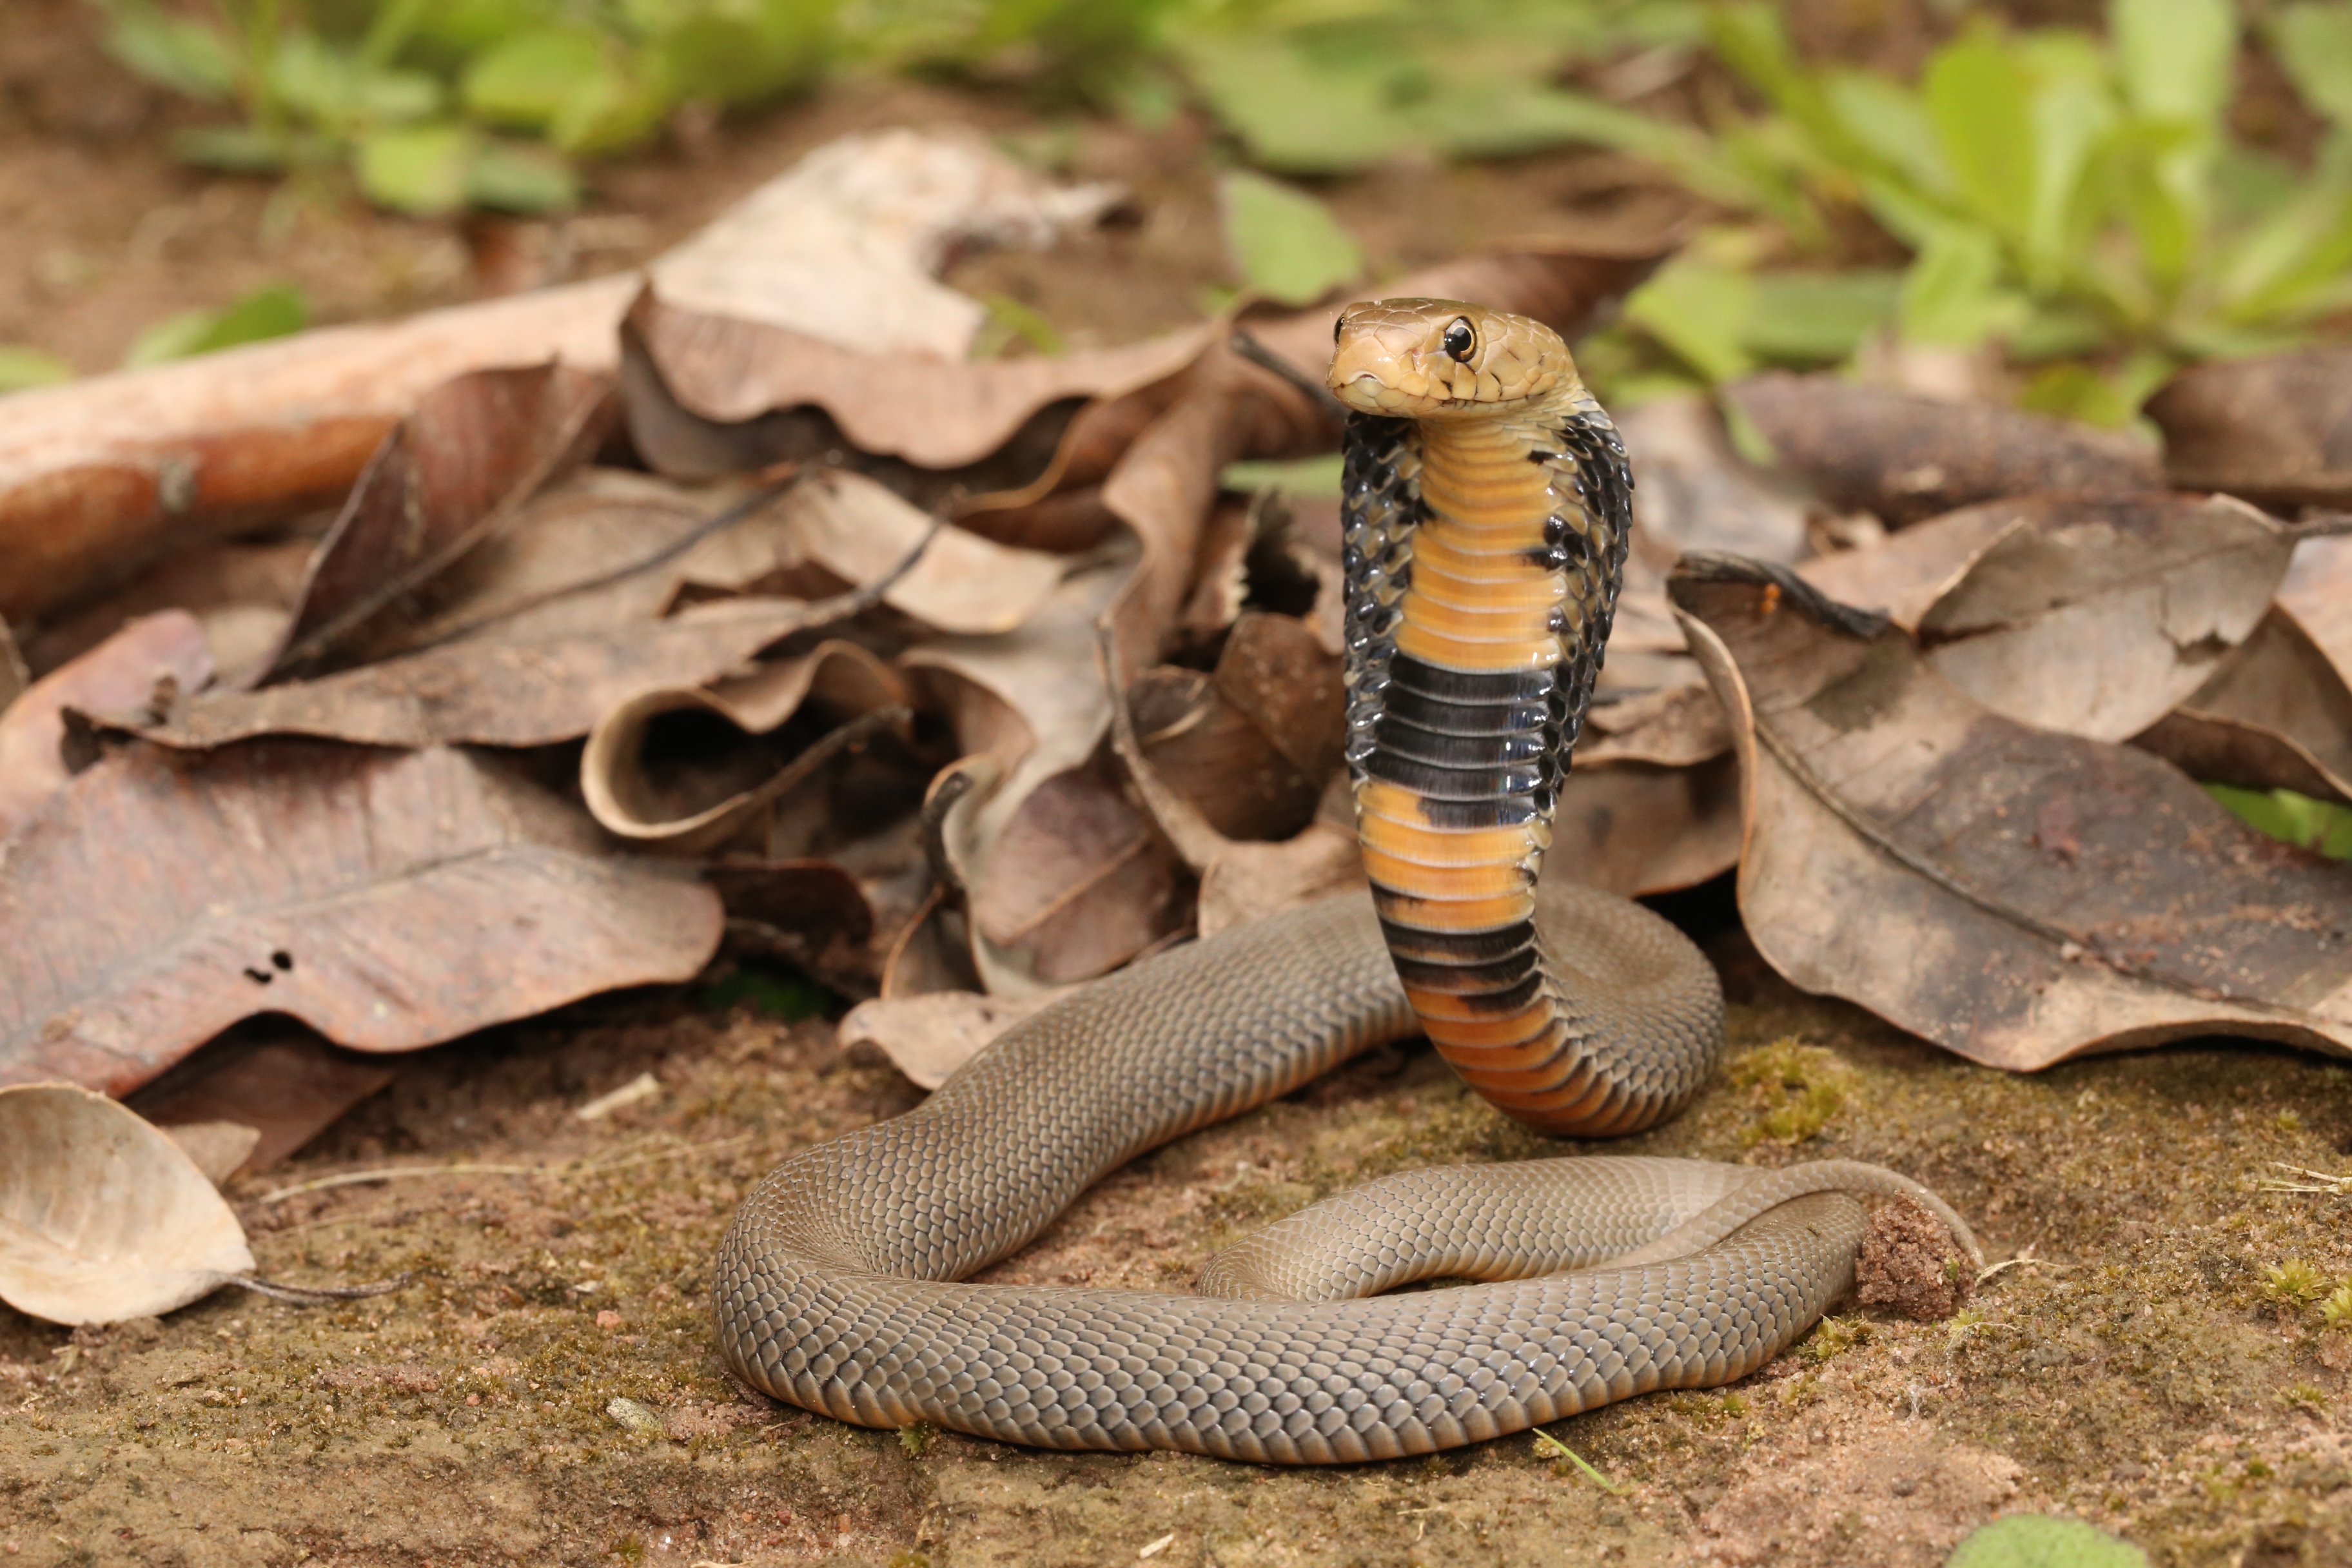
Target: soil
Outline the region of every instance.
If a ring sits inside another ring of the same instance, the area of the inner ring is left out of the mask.
[[[305,1309],[227,1290],[164,1320],[68,1332],[0,1310],[0,1560],[37,1564],[871,1563],[900,1568],[986,1564],[1802,1563],[1925,1566],[2000,1511],[2076,1513],[2185,1568],[2352,1562],[2352,1335],[2278,1267],[2299,1259],[2330,1289],[2352,1272],[2345,1196],[2260,1191],[2279,1165],[2340,1170],[2352,1153],[2352,1072],[2317,1058],[2227,1042],[2080,1062],[2025,1079],[1970,1068],[1843,1005],[1797,996],[1744,948],[1717,890],[1675,907],[1714,937],[1732,988],[1732,1062],[1687,1115],[1614,1149],[1769,1163],[1829,1156],[1874,1160],[1919,1176],[1972,1217],[2000,1268],[1956,1317],[1926,1324],[1852,1309],[1737,1387],[1639,1398],[1549,1428],[1582,1466],[1528,1435],[1422,1460],[1318,1471],[1277,1471],[1180,1456],[1045,1456],[946,1433],[865,1431],[745,1394],[714,1359],[703,1300],[709,1253],[739,1197],[782,1154],[918,1101],[895,1069],[837,1050],[830,1026],[723,1004],[712,984],[607,999],[400,1060],[394,1083],[285,1165],[229,1185],[267,1275],[312,1282],[411,1277],[394,1295]],[[971,126],[1071,176],[1120,178],[1137,194],[1133,220],[1050,255],[968,258],[953,280],[1037,307],[1073,344],[1121,339],[1198,316],[1203,290],[1223,283],[1203,133],[1045,122],[1013,100],[931,88],[854,82],[782,111],[692,132],[598,177],[592,209],[565,223],[425,224],[369,213],[328,184],[296,190],[188,172],[164,152],[178,112],[104,60],[79,0],[10,0],[0,64],[0,337],[102,371],[147,324],[275,282],[297,283],[322,321],[371,318],[633,264],[684,235],[803,150],[852,128],[895,123]],[[1218,1245],[1369,1175],[1416,1165],[1561,1152],[1512,1127],[1419,1049],[1382,1053],[1266,1109],[1177,1142],[1109,1179],[992,1279],[1180,1289]],[[1562,154],[1465,171],[1400,166],[1328,190],[1385,274],[1515,233],[1654,232],[1681,210],[1611,160]],[[459,1163],[531,1167],[534,1173],[453,1173],[276,1194],[322,1174]],[[588,1123],[573,1109],[649,1071],[661,1095]]]

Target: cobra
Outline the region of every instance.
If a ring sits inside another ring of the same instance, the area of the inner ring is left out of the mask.
[[[1772,1171],[1698,1162],[1598,1155],[1399,1173],[1309,1206],[1215,1258],[1192,1294],[958,1282],[1024,1246],[1095,1180],[1150,1147],[1267,1101],[1373,1045],[1423,1032],[1466,1081],[1508,1114],[1548,1133],[1619,1135],[1674,1115],[1703,1084],[1722,1047],[1723,1003],[1712,968],[1675,928],[1637,905],[1540,876],[1555,800],[1599,672],[1628,541],[1631,481],[1622,442],[1555,333],[1538,322],[1456,301],[1402,300],[1349,306],[1338,319],[1329,387],[1350,409],[1345,454],[1348,748],[1370,895],[1333,899],[1171,951],[1091,985],[1008,1030],[915,1110],[789,1157],[741,1205],[713,1266],[713,1311],[721,1352],[738,1375],[779,1399],[868,1426],[927,1423],[993,1438],[1064,1449],[1174,1448],[1254,1461],[1318,1464],[1419,1454],[1495,1436],[1654,1389],[1725,1384],[1780,1353],[1851,1286],[1869,1194],[1907,1194],[1937,1214],[1972,1259],[1969,1228],[1936,1195],[1895,1173],[1843,1161]],[[1400,1295],[1393,1287],[1444,1276],[1475,1282]]]

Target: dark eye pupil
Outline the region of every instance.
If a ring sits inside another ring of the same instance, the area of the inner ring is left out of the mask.
[[[1466,321],[1457,320],[1448,327],[1442,340],[1442,345],[1450,357],[1458,362],[1466,362],[1475,345],[1475,334]]]

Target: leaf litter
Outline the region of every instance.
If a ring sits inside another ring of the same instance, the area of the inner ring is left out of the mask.
[[[685,979],[726,942],[728,963],[780,956],[857,999],[839,1035],[935,1083],[1004,1022],[1073,980],[1357,881],[1344,778],[1325,754],[1333,539],[1223,489],[1227,462],[1328,450],[1336,430],[1312,391],[1329,313],[1252,317],[1241,352],[1212,323],[1114,362],[1007,358],[1020,376],[968,375],[947,351],[919,401],[891,408],[894,369],[801,322],[765,338],[665,295],[638,302],[636,362],[692,394],[625,388],[629,432],[588,458],[555,416],[509,456],[562,451],[537,480],[480,486],[426,552],[366,555],[396,593],[350,598],[319,678],[179,698],[152,721],[110,696],[45,748],[64,785],[0,859],[0,899],[40,884],[142,886],[67,851],[121,824],[142,844],[187,838],[187,878],[248,892],[260,842],[299,862],[333,859],[282,815],[294,791],[374,809],[404,793],[456,813],[448,854],[559,863],[616,928],[652,896],[671,912],[584,942],[541,904],[533,928],[490,929],[455,902],[362,874],[326,889],[302,937],[336,939],[339,891],[385,946],[414,945],[467,995],[398,995],[404,1031],[374,1034],[341,996],[301,998],[270,948],[224,988],[173,932],[244,950],[277,935],[156,898],[124,944],[181,994],[145,1014],[129,959],[4,1039],[0,1060],[125,1087],[178,1057],[139,1101],[218,1160],[266,1165],[383,1081],[309,1069],[353,1058],[255,1010],[245,990],[371,1051],[423,1042],[644,978]],[[1817,440],[1869,459],[1852,474],[1793,439],[1778,470],[1746,458],[1703,405],[1622,411],[1642,473],[1643,532],[1605,691],[1564,793],[1554,858],[1583,879],[1630,891],[1689,887],[1738,863],[1742,908],[1763,959],[1811,990],[1859,998],[1927,1037],[2010,1064],[2209,1029],[2343,1046],[2339,998],[2305,995],[2340,890],[2307,860],[2244,831],[2152,751],[2169,729],[2236,725],[2236,776],[2299,788],[2328,781],[2345,641],[2322,547],[2228,501],[2159,496],[2145,452],[2079,432],[1904,405]],[[1576,330],[1657,260],[1649,254],[1498,253],[1387,285],[1515,304]],[[1886,584],[1891,629],[1811,608],[1791,567]],[[275,589],[177,590],[205,620],[285,630],[295,602]],[[1760,576],[1685,570],[1678,622],[1664,593],[1678,554],[1729,549],[1764,563]],[[86,600],[79,653],[130,616],[174,605]],[[206,839],[163,811],[179,793],[238,827]],[[2308,702],[2274,700],[2283,668],[2339,677]],[[111,1007],[148,1049],[134,1070],[103,1041]],[[702,444],[693,464],[665,461],[661,418]],[[690,1110],[669,1094],[613,1110],[614,1122]],[[1776,745],[1833,787],[1802,798]],[[19,929],[74,921],[58,893]],[[1751,1478],[1739,1507],[1769,1515],[1777,1494]],[[1976,941],[1988,900],[2011,945]],[[482,904],[511,915],[514,889],[489,882]],[[501,1164],[452,1158],[415,1181]],[[1845,753],[1899,741],[1874,772]],[[1956,834],[1914,841],[1911,816]],[[1621,1446],[1608,1473],[1646,1473]],[[36,649],[72,617],[33,625]]]

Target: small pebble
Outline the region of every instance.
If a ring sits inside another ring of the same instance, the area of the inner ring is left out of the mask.
[[[643,1435],[656,1435],[663,1431],[664,1424],[661,1415],[650,1406],[625,1397],[616,1396],[606,1405],[604,1413],[618,1425],[628,1431]]]

